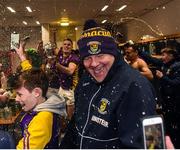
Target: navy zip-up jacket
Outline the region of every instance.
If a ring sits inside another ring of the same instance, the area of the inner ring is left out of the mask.
[[[152,87],[148,80],[144,77],[137,71],[133,69],[129,66],[120,58],[116,58],[116,59],[106,78],[102,83],[98,83],[87,73],[84,74],[79,82],[79,83],[75,92],[75,112],[73,117],[70,123],[65,136],[61,144],[61,148],[68,148],[99,149],[97,148],[105,149],[109,149],[113,148],[117,149],[124,148],[143,148],[143,133],[141,121],[143,117],[155,114],[155,98]]]
[[[180,62],[178,59],[174,59],[170,61],[167,63],[162,63],[164,62],[160,59],[154,58],[143,52],[140,53],[140,54],[142,58],[144,58],[147,62],[151,63],[156,66],[159,70],[163,72],[163,77],[159,79],[160,83],[160,88],[161,96],[163,100],[162,104],[163,108],[163,112],[166,113],[167,113],[171,112],[176,113],[172,115],[174,116],[176,114],[178,117],[179,115],[180,109],[179,111],[180,105],[180,73]]]

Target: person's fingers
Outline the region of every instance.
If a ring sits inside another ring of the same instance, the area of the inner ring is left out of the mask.
[[[174,146],[169,136],[166,136],[165,138],[166,144],[166,148],[169,149],[174,149]]]
[[[17,53],[25,51],[24,50],[22,43],[20,43],[19,46],[20,47],[15,49]]]
[[[159,71],[157,69],[156,71],[156,75],[159,75]]]
[[[159,73],[161,71],[157,70],[156,69],[156,73]]]

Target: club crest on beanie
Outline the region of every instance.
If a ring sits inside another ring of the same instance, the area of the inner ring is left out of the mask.
[[[96,28],[91,28],[83,32],[81,37],[78,42],[78,45],[81,59],[83,59],[83,58],[91,55],[102,54],[110,54],[114,56],[118,55],[117,54],[117,44],[115,42],[114,38],[112,37],[110,32],[100,27],[94,27]]]

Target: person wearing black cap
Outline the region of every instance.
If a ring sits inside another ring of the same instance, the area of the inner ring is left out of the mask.
[[[162,109],[164,117],[165,124],[166,130],[166,134],[170,135],[174,144],[175,148],[180,148],[180,142],[179,144],[180,138],[180,121],[179,123],[180,117],[180,63],[178,60],[177,62],[178,53],[174,50],[169,48],[165,48],[161,50],[162,56],[162,60],[163,64],[161,68],[161,70],[156,70],[156,75],[157,77],[160,81],[160,90],[162,98]]]
[[[81,59],[86,70],[80,80],[75,91],[75,112],[69,124],[64,137],[61,142],[60,148],[97,149],[109,149],[113,148],[117,149],[126,148],[144,148],[141,120],[142,117],[155,114],[155,98],[152,87],[148,80],[137,71],[133,69],[127,64],[123,60],[118,52],[116,44],[110,32],[100,27],[94,27],[96,28],[91,28],[84,31],[78,43]]]
[[[161,49],[161,59],[154,58],[145,53],[141,51],[139,51],[140,56],[148,63],[150,63],[156,67],[158,69],[155,71],[155,75],[159,81],[159,85],[157,89],[158,89],[161,97],[160,105],[162,105],[162,109],[161,114],[162,114],[164,118],[165,128],[166,134],[170,136],[174,144],[175,148],[180,148],[180,121],[179,123],[180,117],[180,89],[180,67],[179,54],[177,50],[168,47]]]

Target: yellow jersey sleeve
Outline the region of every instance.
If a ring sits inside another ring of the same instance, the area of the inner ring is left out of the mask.
[[[21,62],[22,71],[24,71],[28,70],[32,68],[32,66],[29,61],[30,60],[25,60]]]
[[[49,112],[39,112],[32,120],[29,124],[27,128],[24,132],[24,136],[19,142],[16,148],[19,149],[44,149],[47,144],[48,144],[50,140],[52,135],[53,117],[53,113]]]

